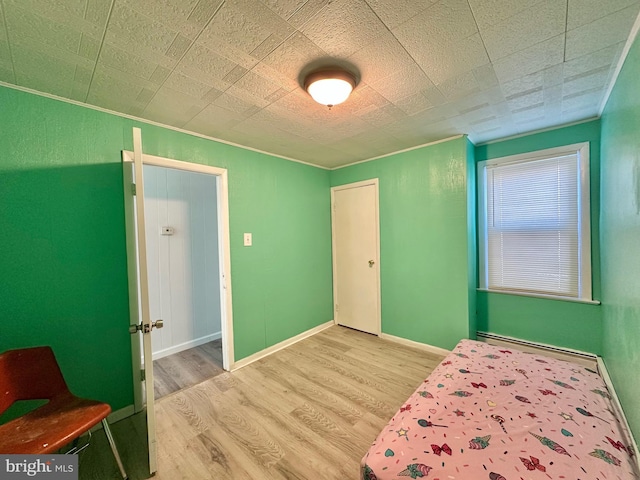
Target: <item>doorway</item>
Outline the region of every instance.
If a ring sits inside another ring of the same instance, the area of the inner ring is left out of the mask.
[[[152,330],[152,350],[154,369],[154,390],[156,399],[194,385],[222,373],[222,325],[218,219],[217,183],[214,175],[147,164],[143,165],[147,263],[149,283],[149,305],[151,318],[163,320],[163,328]]]
[[[377,335],[381,332],[379,219],[378,178],[331,188],[332,216],[332,231],[334,294],[334,321],[338,324]]]
[[[128,270],[129,282],[130,325],[133,374],[134,412],[145,411],[148,442],[149,471],[153,475],[157,469],[157,445],[154,400],[155,396],[153,358],[153,330],[163,328],[163,320],[151,317],[149,295],[149,273],[147,257],[147,226],[145,221],[144,166],[151,165],[181,171],[201,173],[215,179],[217,206],[217,254],[219,269],[218,278],[220,289],[209,294],[219,297],[221,323],[222,369],[229,370],[234,366],[231,282],[230,273],[230,250],[227,170],[200,164],[195,164],[144,154],[142,148],[141,129],[133,127],[134,152],[123,151],[123,176]]]

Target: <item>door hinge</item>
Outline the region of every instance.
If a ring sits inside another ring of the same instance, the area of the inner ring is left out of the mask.
[[[137,191],[136,189],[136,185],[137,184],[133,183],[131,185],[131,191],[133,196],[136,196]]]
[[[339,305],[337,304],[335,304],[335,311],[338,312],[339,310]]]
[[[146,371],[143,369],[141,369],[140,372],[140,377],[141,381],[145,381],[146,379]]]

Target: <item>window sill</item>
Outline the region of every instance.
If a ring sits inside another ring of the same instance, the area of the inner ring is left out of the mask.
[[[518,292],[501,290],[493,290],[481,288],[478,288],[477,291],[482,292],[502,294],[528,297],[545,299],[587,304],[595,305],[599,305],[602,303],[598,300],[588,300],[569,297],[542,294],[534,293]]]

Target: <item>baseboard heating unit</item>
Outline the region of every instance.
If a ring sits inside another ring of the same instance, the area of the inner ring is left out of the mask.
[[[506,336],[498,335],[492,333],[482,332],[477,332],[477,340],[488,343],[493,345],[516,348],[522,351],[550,356],[551,357],[574,362],[591,368],[597,371],[597,356],[591,353],[579,351],[571,349],[533,342]]]

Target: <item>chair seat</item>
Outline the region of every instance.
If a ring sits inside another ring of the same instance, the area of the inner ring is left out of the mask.
[[[109,404],[80,398],[68,393],[59,396],[42,406],[25,415],[0,426],[0,454],[43,454],[52,453],[69,443],[105,418],[111,411]]]

